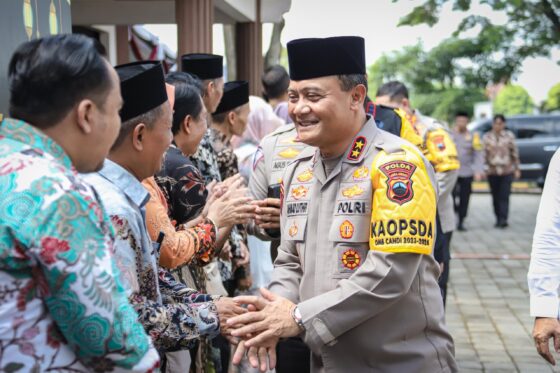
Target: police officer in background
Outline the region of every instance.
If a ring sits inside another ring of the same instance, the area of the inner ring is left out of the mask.
[[[467,128],[469,120],[469,115],[465,112],[456,112],[455,119],[455,125],[451,133],[453,140],[456,144],[460,166],[457,182],[453,192],[454,204],[459,219],[457,227],[458,231],[465,231],[464,221],[467,215],[468,208],[471,192],[471,188],[473,180],[478,181],[482,180],[484,173],[484,156],[480,136],[477,132],[471,133]]]
[[[408,90],[404,84],[398,81],[391,81],[381,86],[378,90],[375,104],[380,104],[401,109],[405,112],[407,120],[403,122],[401,137],[409,141],[421,149],[435,170],[438,187],[437,228],[437,237],[434,250],[434,256],[442,268],[442,273],[439,279],[439,283],[442,293],[444,306],[446,302],[447,285],[450,268],[450,243],[452,234],[455,227],[455,217],[452,194],[457,178],[460,165],[457,156],[457,150],[450,135],[440,122],[434,119],[423,115],[417,110],[411,107]],[[413,129],[407,131],[407,127]]]
[[[377,128],[373,119],[366,115],[363,105],[367,89],[364,40],[358,37],[336,37],[321,39],[301,39],[287,43],[290,71],[289,110],[297,131],[297,140],[311,146],[300,153],[284,172],[281,223],[281,242],[270,288],[261,290],[263,297],[237,297],[238,301],[252,305],[257,311],[227,321],[237,329],[232,334],[245,339],[237,349],[233,362],[238,362],[248,346],[250,361],[264,370],[275,363],[275,346],[279,338],[301,335],[312,351],[312,372],[343,372],[453,372],[457,371],[452,339],[445,327],[440,291],[437,285],[438,266],[432,255],[435,233],[436,197],[434,173],[428,162],[413,145]]]

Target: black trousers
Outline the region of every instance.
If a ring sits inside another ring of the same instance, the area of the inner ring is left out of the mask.
[[[436,229],[437,227],[436,240],[434,246],[434,258],[438,263],[443,264],[444,268],[438,280],[438,284],[440,288],[441,293],[444,306],[446,305],[447,287],[449,277],[450,267],[450,244],[452,236],[453,231],[445,233],[442,230],[439,218],[439,215],[436,219]]]
[[[465,219],[467,215],[470,197],[472,189],[472,185],[473,177],[459,177],[455,186],[453,193],[454,204],[455,210],[458,214],[459,218],[459,224],[462,224]]]
[[[488,180],[490,187],[493,200],[493,206],[496,219],[498,224],[507,223],[509,210],[509,199],[511,192],[511,187],[513,179],[513,174],[499,176],[495,175],[489,175]]]
[[[276,373],[310,373],[310,364],[311,354],[310,350],[304,342],[299,337],[294,337],[279,341],[277,347],[277,358]]]

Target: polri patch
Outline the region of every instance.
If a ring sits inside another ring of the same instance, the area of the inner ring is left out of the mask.
[[[412,176],[417,166],[407,161],[391,161],[380,166],[380,169],[387,178],[386,182],[387,184],[387,195],[388,199],[400,205],[402,205],[410,201],[414,196]]]
[[[341,260],[344,267],[348,269],[353,270],[357,268],[360,264],[362,260],[361,256],[360,255],[356,250],[352,249],[347,249],[342,255],[342,256]]]
[[[345,239],[350,239],[353,237],[354,233],[354,226],[349,220],[345,220],[341,225],[339,229],[340,231],[340,236]]]

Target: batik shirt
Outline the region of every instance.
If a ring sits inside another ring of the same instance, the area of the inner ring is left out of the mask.
[[[510,130],[504,130],[497,134],[492,130],[483,135],[484,155],[488,175],[508,175],[519,169],[519,155],[517,146],[515,142],[515,136]]]
[[[145,217],[145,206],[149,198],[148,192],[135,177],[119,165],[106,159],[103,169],[96,174],[88,175],[87,179],[99,193],[102,203],[106,207],[117,234],[115,245],[115,257],[123,275],[123,280],[129,299],[138,313],[139,319],[161,353],[165,352],[193,347],[200,335],[216,335],[219,330],[219,322],[216,308],[210,296],[199,293],[175,281],[167,271],[157,266],[157,248],[150,239],[146,228]]]
[[[40,131],[21,121],[5,119],[0,126],[0,370],[8,372],[55,371],[149,371],[157,366],[159,358],[126,297],[112,253],[114,234],[109,219],[100,205],[93,190],[82,181],[62,148]]]
[[[215,180],[218,182],[222,181],[216,156],[213,148],[213,144],[215,141],[215,133],[210,127],[206,132],[201,141],[197,151],[194,155],[190,157],[196,168],[200,171],[204,178],[206,185]]]
[[[229,140],[228,140],[226,135],[225,135],[216,129],[212,128],[209,130],[213,132],[213,141],[212,145],[216,158],[221,178],[224,180],[232,176],[236,175],[239,171],[237,156],[234,152]]]

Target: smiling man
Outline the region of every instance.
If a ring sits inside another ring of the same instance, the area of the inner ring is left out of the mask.
[[[237,362],[247,346],[253,364],[265,370],[267,353],[271,367],[275,362],[274,347],[279,338],[301,335],[312,351],[312,372],[456,372],[453,341],[444,324],[443,308],[437,282],[438,266],[432,255],[435,233],[436,196],[434,173],[428,162],[413,145],[377,128],[373,119],[366,115],[363,105],[367,89],[367,79],[365,75],[364,40],[358,37],[336,37],[323,39],[300,39],[288,43],[291,82],[289,90],[289,111],[297,130],[297,141],[310,145],[288,166],[284,175],[281,221],[281,243],[269,291],[262,289],[263,298],[239,296],[238,301],[250,304],[256,311],[231,319],[227,322],[236,327],[235,335],[245,339],[236,353]]]

